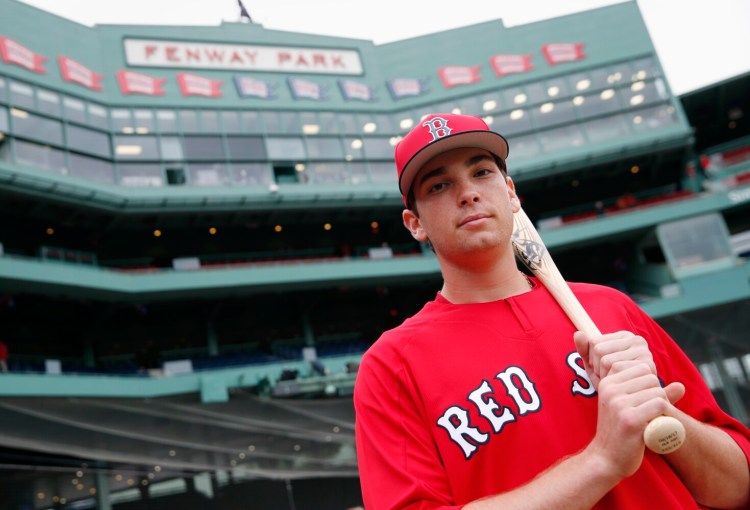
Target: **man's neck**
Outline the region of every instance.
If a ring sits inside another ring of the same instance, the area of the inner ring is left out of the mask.
[[[483,265],[475,265],[469,268],[456,266],[445,260],[441,261],[441,265],[444,281],[441,293],[444,298],[453,303],[458,304],[490,302],[528,292],[531,288],[528,279],[518,269],[512,252],[503,255],[492,263]]]

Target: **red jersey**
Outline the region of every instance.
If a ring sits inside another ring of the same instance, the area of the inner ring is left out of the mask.
[[[414,316],[385,334],[364,354],[357,376],[354,396],[358,463],[365,507],[369,510],[415,509],[423,510],[457,508],[479,498],[506,492],[523,485],[565,457],[581,451],[596,434],[597,394],[589,381],[573,341],[575,328],[545,288],[538,283],[532,291],[496,302],[455,305],[439,295]],[[696,368],[670,337],[627,296],[611,288],[585,284],[570,285],[602,332],[630,331],[647,339],[661,380],[666,384],[676,381],[686,384],[686,394],[676,405],[691,416],[727,430],[750,458],[750,431],[720,409]],[[641,468],[632,476],[624,479],[593,507],[602,510],[658,508],[662,510],[700,508],[663,457],[647,450]]]

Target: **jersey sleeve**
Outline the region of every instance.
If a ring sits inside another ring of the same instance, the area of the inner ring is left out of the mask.
[[[417,394],[397,353],[382,349],[371,349],[363,358],[357,376],[354,395],[356,418],[355,428],[358,462],[364,505],[368,510],[438,510],[458,509],[462,506],[453,504],[448,481],[428,425],[425,420]]]

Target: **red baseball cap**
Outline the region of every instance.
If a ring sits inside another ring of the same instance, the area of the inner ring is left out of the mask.
[[[398,143],[395,149],[395,159],[399,182],[399,189],[406,205],[407,197],[415,176],[424,164],[434,157],[442,153],[456,148],[473,147],[484,149],[499,157],[505,162],[509,150],[507,140],[501,135],[491,130],[484,120],[479,117],[444,113],[435,113],[427,116]]]

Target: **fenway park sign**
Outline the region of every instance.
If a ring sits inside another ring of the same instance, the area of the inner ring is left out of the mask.
[[[356,75],[364,74],[358,51],[342,49],[227,44],[160,40],[124,39],[124,48],[126,61],[129,66],[191,68],[226,70]]]

